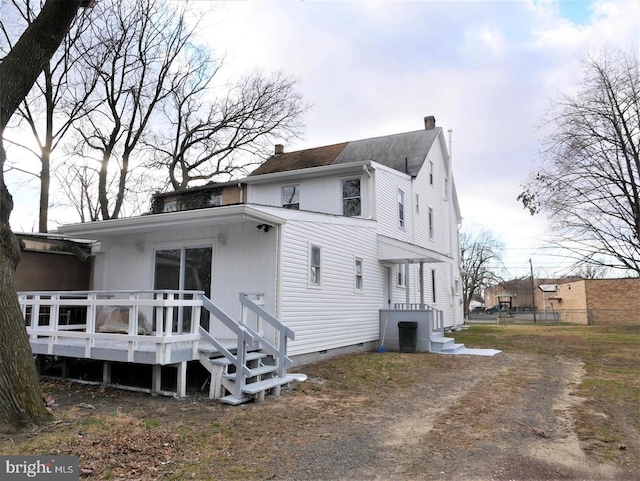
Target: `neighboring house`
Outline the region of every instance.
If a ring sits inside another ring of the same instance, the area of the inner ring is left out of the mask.
[[[512,296],[508,298],[511,308],[517,311],[543,310],[550,305],[548,301],[550,294],[549,289],[553,290],[555,285],[562,280],[543,278],[534,278],[532,283],[531,277],[527,277],[520,279],[514,279],[503,282],[497,285],[487,287],[484,291],[484,301],[486,306],[489,307],[499,304],[501,299],[505,302],[507,293]],[[578,279],[575,277],[564,280]]]
[[[583,324],[608,325],[629,325],[640,326],[640,278],[624,278],[620,279],[584,279],[562,282],[558,283],[556,292],[552,301],[553,309],[558,312],[562,321]]]
[[[253,173],[240,181],[210,185],[155,196],[151,215],[64,226],[59,230],[66,235],[99,241],[94,248],[94,289],[200,289],[235,320],[242,315],[238,293],[259,293],[265,308],[295,333],[295,340],[289,343],[287,355],[310,359],[331,352],[375,348],[380,336],[380,309],[427,306],[440,311],[446,328],[457,329],[463,324],[458,242],[458,233],[461,217],[445,136],[433,117],[425,117],[425,128],[417,131],[286,153],[282,147]],[[223,326],[211,335],[223,338],[229,334]]]

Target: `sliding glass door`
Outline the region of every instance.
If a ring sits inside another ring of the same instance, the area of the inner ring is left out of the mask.
[[[154,290],[193,290],[204,291],[206,296],[210,296],[212,265],[212,247],[183,248],[155,250]],[[179,333],[189,330],[190,326],[191,312],[190,308],[174,310],[174,327]],[[209,317],[204,310],[201,314],[201,325],[208,329],[208,321]]]

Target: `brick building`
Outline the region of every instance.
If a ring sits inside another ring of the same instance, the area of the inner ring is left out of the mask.
[[[558,283],[556,293],[552,300],[553,308],[562,313],[562,321],[583,324],[594,324],[598,325],[609,324],[640,325],[640,278],[624,278],[622,279],[588,279],[574,280]]]

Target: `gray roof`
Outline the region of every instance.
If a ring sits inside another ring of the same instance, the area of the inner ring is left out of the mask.
[[[332,164],[339,164],[367,160],[372,160],[398,171],[414,176],[418,175],[427,155],[438,135],[443,130],[439,127],[429,130],[421,130],[349,142]]]
[[[441,127],[434,128],[353,141],[299,151],[284,153],[272,156],[253,172],[251,176],[323,166],[363,161],[374,161],[396,170],[413,176],[417,176],[432,146],[442,131]]]

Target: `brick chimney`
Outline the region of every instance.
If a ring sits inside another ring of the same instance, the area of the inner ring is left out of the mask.
[[[436,120],[434,116],[425,116],[424,119],[425,126],[425,130],[431,130],[435,128],[436,124]]]
[[[284,153],[284,145],[282,144],[276,144],[275,147],[275,156],[280,155]]]

